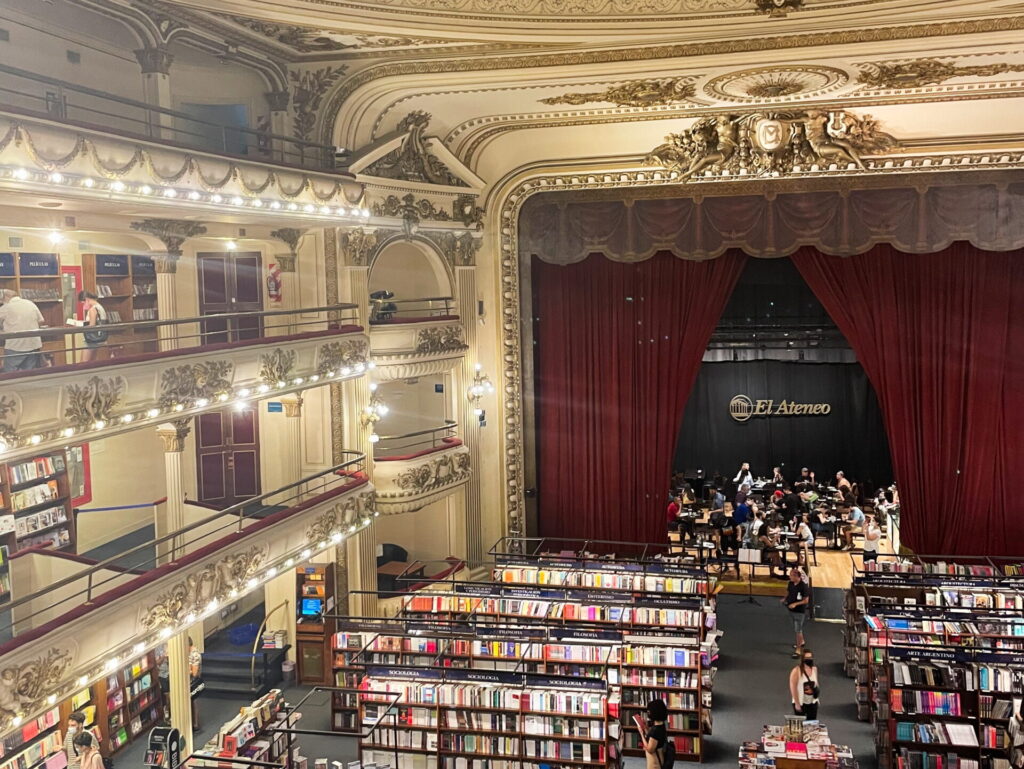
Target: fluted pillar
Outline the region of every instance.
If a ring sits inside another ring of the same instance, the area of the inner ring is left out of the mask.
[[[170,110],[174,107],[169,76],[169,70],[174,57],[164,46],[140,48],[134,52],[142,73],[144,102],[162,110]],[[157,139],[174,139],[173,122],[171,116],[155,110],[148,113],[147,124],[149,135]]]
[[[156,508],[155,532],[157,539],[185,527],[184,493],[182,458],[186,438],[190,430],[190,420],[178,420],[173,423],[159,425],[157,432],[163,444],[164,452],[164,468],[166,483],[166,503]],[[181,545],[181,537],[176,537],[173,541],[160,545],[157,554],[159,563],[163,564],[182,556]]]
[[[464,337],[468,348],[461,365],[455,372],[456,385],[454,391],[461,438],[470,451],[471,474],[465,488],[465,539],[467,556],[472,569],[478,567],[482,561],[485,550],[483,539],[481,507],[480,458],[480,444],[481,430],[479,417],[474,412],[474,407],[468,398],[468,391],[474,380],[478,353],[476,316],[477,298],[475,267],[456,267],[457,302],[464,329]],[[486,409],[490,404],[482,402],[480,407]]]
[[[188,661],[189,648],[188,643],[188,630],[169,637],[167,644],[169,690],[168,695],[171,713],[171,724],[180,731],[186,742],[185,756],[190,755],[193,749],[191,697],[190,692],[191,685]]]

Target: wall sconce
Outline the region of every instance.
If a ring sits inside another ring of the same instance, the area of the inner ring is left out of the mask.
[[[494,387],[487,375],[481,373],[482,365],[478,363],[475,366],[475,373],[473,383],[469,388],[467,394],[469,400],[473,407],[474,414],[479,417],[483,414],[483,410],[480,406],[480,402],[485,394],[490,394],[494,392]]]
[[[388,413],[389,409],[380,396],[378,392],[378,387],[376,383],[369,384],[371,395],[368,405],[362,411],[360,418],[363,427],[370,427],[371,431],[369,439],[371,443],[379,442],[379,438],[374,429],[375,424]]]

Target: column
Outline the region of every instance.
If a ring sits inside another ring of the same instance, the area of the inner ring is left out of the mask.
[[[188,642],[188,632],[187,630],[169,638],[167,642],[169,690],[168,696],[170,703],[172,725],[178,729],[186,742],[185,755],[190,755],[193,749],[192,716],[190,690],[191,686],[188,662],[189,647]]]
[[[181,254],[175,255],[168,253],[163,255],[157,255],[153,257],[155,267],[158,317],[161,321],[180,317],[177,308],[176,275],[177,261]],[[158,326],[158,345],[161,352],[177,349],[178,333],[179,327],[173,326]]]
[[[465,487],[465,536],[466,550],[470,568],[475,569],[481,565],[485,549],[483,539],[481,510],[480,447],[481,430],[478,416],[473,413],[474,408],[466,395],[476,373],[477,353],[477,325],[476,321],[477,295],[475,268],[458,266],[456,270],[457,302],[464,329],[464,336],[468,349],[460,367],[455,368],[455,383],[454,394],[461,439],[470,450],[471,475]]]
[[[154,107],[165,110],[173,109],[173,103],[169,78],[169,69],[173,61],[173,56],[164,46],[143,48],[133,51],[141,68],[143,81],[143,97],[146,102]],[[155,110],[147,112],[148,131],[150,136],[157,139],[172,139],[174,134],[173,120],[171,116]]]
[[[173,423],[163,424],[156,429],[163,444],[167,500],[162,509],[156,508],[155,532],[157,539],[185,527],[184,488],[182,470],[182,456],[186,438],[190,430],[190,420],[178,420]],[[182,556],[180,537],[158,547],[158,562],[162,564]]]
[[[366,455],[365,469],[372,481],[373,475],[373,445],[370,441],[371,428],[362,426],[360,418],[363,408],[369,403],[372,371],[361,377],[343,383],[342,390],[344,419],[345,447],[359,451]],[[376,591],[376,528],[372,525],[360,530],[348,540],[347,548],[349,590]],[[368,329],[369,310],[368,267],[346,268],[347,279],[347,300],[359,305],[359,317]],[[366,594],[351,602],[352,611],[365,616],[375,616],[377,612],[377,600],[374,595]]]
[[[288,126],[290,94],[289,90],[270,91],[265,94],[269,109],[269,132],[277,136],[288,136],[293,135]],[[294,156],[299,147],[289,146],[283,139],[269,139],[269,150],[274,160],[281,162],[291,162],[301,165],[302,156]]]

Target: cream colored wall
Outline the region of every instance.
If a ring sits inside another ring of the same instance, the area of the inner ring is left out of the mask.
[[[441,500],[414,512],[391,515],[382,515],[375,521],[375,540],[378,546],[387,543],[397,544],[409,551],[409,561],[420,560],[428,562],[426,574],[435,573],[446,567],[440,563],[429,563],[442,561],[446,557],[453,554],[449,529],[447,502]]]
[[[374,260],[369,273],[369,289],[371,293],[383,289],[391,291],[395,294],[395,299],[410,299],[424,297],[453,296],[453,288],[439,257],[426,251],[421,245],[415,242],[398,241],[386,246]]]
[[[270,89],[264,79],[254,71],[235,63],[223,63],[217,57],[181,44],[173,44],[169,47],[174,58],[170,71],[170,82],[173,105],[176,110],[184,111],[184,104],[228,105],[241,104],[247,108],[250,128],[256,126],[258,115],[269,115],[269,108],[264,95]]]
[[[383,382],[379,384],[379,394],[389,409],[389,413],[377,424],[376,432],[384,436],[401,434],[440,426],[446,418],[450,418],[450,409],[451,397],[445,375],[422,376],[411,382],[407,380]],[[445,392],[435,393],[435,384],[444,384]]]

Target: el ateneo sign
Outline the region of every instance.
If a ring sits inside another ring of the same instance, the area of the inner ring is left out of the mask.
[[[738,422],[745,422],[755,417],[796,416],[827,415],[831,413],[831,403],[799,403],[785,399],[777,402],[772,399],[761,399],[753,400],[744,394],[736,394],[729,403],[729,412],[732,419]]]

